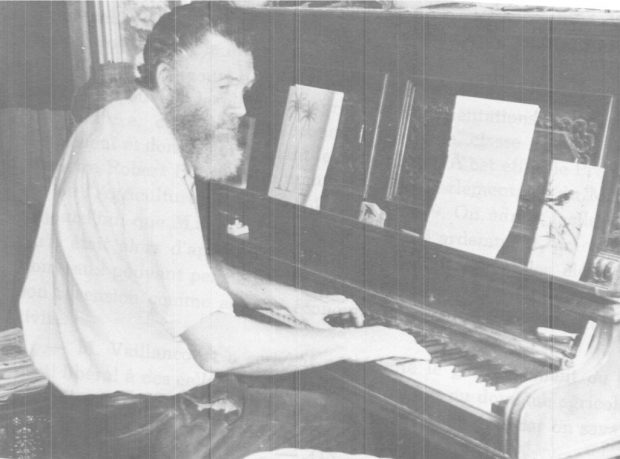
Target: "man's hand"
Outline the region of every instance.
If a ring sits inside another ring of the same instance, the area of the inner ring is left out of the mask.
[[[341,295],[323,295],[277,283],[227,265],[220,258],[211,258],[211,265],[218,284],[230,294],[234,300],[242,303],[253,309],[260,310],[271,310],[277,313],[287,312],[298,320],[315,328],[331,328],[324,318],[330,315],[340,315],[349,320],[356,326],[362,326],[364,319],[363,314],[355,302]]]
[[[283,307],[293,316],[298,320],[303,322],[315,328],[330,328],[330,325],[324,320],[328,316],[337,314],[344,316],[348,316],[357,327],[362,327],[364,320],[363,313],[354,301],[341,295],[324,295],[302,290],[295,290],[283,303]]]
[[[431,356],[423,347],[419,345],[413,337],[402,331],[395,329],[379,326],[373,326],[360,329],[348,329],[342,331],[349,334],[348,346],[350,346],[348,352],[349,356],[347,360],[354,362],[360,363],[394,357],[425,360],[430,360]]]

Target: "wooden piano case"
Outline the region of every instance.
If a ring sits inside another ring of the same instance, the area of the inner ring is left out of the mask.
[[[620,287],[620,196],[618,176],[618,109],[615,100],[620,91],[620,29],[617,23],[602,19],[434,14],[339,10],[246,9],[239,13],[245,27],[255,33],[253,54],[258,81],[246,100],[248,115],[256,119],[247,190],[214,182],[200,191],[203,225],[210,251],[234,265],[287,284],[328,293],[341,293],[354,298],[366,314],[402,328],[428,329],[463,348],[518,369],[527,379],[497,411],[468,405],[448,391],[426,386],[376,365],[334,365],[326,370],[337,384],[367,398],[370,408],[470,457],[538,458],[611,457],[620,451],[620,315],[615,298]],[[488,259],[424,241],[421,235],[445,165],[454,101],[457,94],[536,104],[541,107],[514,225],[497,259]],[[342,123],[326,177],[320,210],[313,210],[267,197],[288,87],[296,82],[345,92]],[[526,268],[552,159],[602,166],[605,172],[590,255],[580,281],[561,280]],[[588,320],[598,324],[584,363],[573,366],[568,348],[537,339],[536,327],[548,327],[581,334]],[[385,228],[357,221],[362,201],[374,202],[387,213]],[[227,234],[226,227],[237,219],[249,226],[249,234],[240,237]],[[416,88],[409,104],[405,93]]]

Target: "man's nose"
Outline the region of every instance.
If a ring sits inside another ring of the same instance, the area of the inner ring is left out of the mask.
[[[229,110],[231,114],[238,118],[243,117],[246,113],[246,109],[244,99],[242,91],[232,100],[231,105]]]

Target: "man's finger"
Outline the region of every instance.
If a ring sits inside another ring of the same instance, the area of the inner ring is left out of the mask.
[[[364,316],[361,310],[353,300],[342,295],[329,295],[323,299],[325,305],[327,306],[326,311],[326,315],[338,314],[339,315],[348,315],[350,320],[351,317],[355,326],[360,327],[364,324]]]
[[[354,322],[357,327],[361,327],[364,322],[364,316],[361,310],[355,302],[349,298],[345,298],[344,304],[345,306],[345,312],[352,316]]]

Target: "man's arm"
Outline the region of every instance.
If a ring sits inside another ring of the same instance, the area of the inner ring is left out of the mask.
[[[324,365],[343,360],[362,362],[377,360],[394,356],[427,360],[431,357],[413,338],[404,332],[383,327],[352,328],[344,329],[296,329],[266,325],[244,318],[221,312],[214,312],[185,331],[181,336],[187,345],[197,363],[206,371],[261,375],[286,373]]]
[[[364,318],[363,314],[355,302],[341,295],[323,295],[295,288],[274,282],[229,266],[217,258],[211,258],[211,264],[212,270],[219,286],[230,294],[235,301],[240,301],[249,307],[255,309],[266,309],[278,312],[287,312],[302,322],[317,328],[327,328],[330,326],[322,319],[331,314],[340,314],[349,315],[357,326],[362,326]]]

